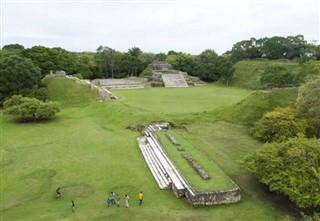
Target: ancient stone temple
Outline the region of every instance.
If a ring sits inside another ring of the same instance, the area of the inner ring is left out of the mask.
[[[197,77],[189,76],[186,72],[182,72],[174,69],[170,64],[165,61],[156,61],[152,63],[151,63],[144,72],[144,77],[146,77],[151,86],[177,87],[183,87],[194,86],[205,85],[206,83],[202,81]]]
[[[197,77],[190,76],[186,72],[182,72],[174,69],[170,64],[165,61],[156,61],[150,64],[149,64],[147,68],[143,72],[141,77],[128,78],[116,79],[97,79],[91,82],[95,85],[103,87],[107,89],[133,89],[149,87],[184,87],[205,85],[206,83],[202,81]]]

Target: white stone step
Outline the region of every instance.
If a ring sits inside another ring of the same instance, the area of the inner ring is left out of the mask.
[[[144,137],[138,137],[137,140],[140,148],[147,164],[159,186],[161,189],[165,189],[169,187],[170,183],[170,182],[167,177],[166,172],[162,166],[159,162],[156,156],[152,151],[147,142],[146,144],[146,138]]]
[[[152,137],[147,137],[147,140],[154,152],[157,156],[161,163],[165,169],[167,173],[178,190],[182,190],[186,188],[184,186],[183,184],[180,180],[171,164],[168,161],[161,151],[159,150],[158,145],[157,145]]]
[[[147,138],[147,142],[150,143],[154,143],[152,144],[156,146],[152,146],[157,149],[158,149],[158,154],[161,155],[164,160],[160,162],[163,163],[165,162],[165,169],[169,168],[168,169],[167,173],[168,173],[172,181],[178,189],[188,189],[191,195],[195,195],[195,193],[194,191],[184,178],[175,167],[171,161],[168,157],[164,150],[154,137],[155,136],[152,136]]]
[[[188,87],[188,85],[183,74],[161,74],[161,76],[163,80],[165,87]]]

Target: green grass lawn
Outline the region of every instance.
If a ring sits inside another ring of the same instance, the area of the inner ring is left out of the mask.
[[[166,132],[161,131],[157,131],[157,135],[159,136],[161,144],[162,144],[171,160],[177,168],[183,175],[196,192],[211,192],[215,191],[230,190],[238,187],[237,186],[215,163],[208,158],[200,151],[190,142],[189,138],[186,139],[182,133],[175,130],[171,130]],[[203,180],[200,176],[195,170],[187,161],[186,159],[182,157],[182,153],[187,152],[206,172],[210,176],[210,180]],[[172,134],[185,150],[186,151],[178,151],[176,146],[172,144],[170,140],[166,137],[166,133]]]
[[[242,89],[230,87],[224,87],[212,84],[199,87],[177,88],[152,88],[129,90],[114,90],[113,93],[121,99],[119,101],[131,106],[157,113],[170,114],[177,114],[202,112],[233,104],[239,101],[250,94],[250,91]]]
[[[75,84],[73,81],[65,79],[48,80],[49,95],[61,104],[61,111],[53,121],[37,123],[16,124],[11,117],[1,114],[1,220],[19,221],[50,220],[84,220],[207,220],[295,220],[291,213],[266,200],[265,192],[262,186],[240,171],[236,161],[249,151],[259,147],[260,143],[252,139],[246,132],[247,127],[226,123],[197,121],[185,126],[187,130],[183,132],[198,148],[200,152],[217,165],[239,185],[242,190],[242,201],[234,204],[195,208],[191,207],[185,199],[177,199],[170,190],[160,190],[146,164],[135,140],[140,133],[131,131],[126,127],[170,119],[174,120],[180,117],[175,113],[184,113],[183,117],[192,121],[195,116],[194,112],[205,111],[209,106],[212,111],[216,108],[235,103],[248,95],[250,91],[219,87],[213,85],[197,88],[167,90],[158,88],[154,89],[121,91],[115,91],[120,100],[112,100],[101,103],[94,102],[98,92],[89,90],[87,86]],[[106,200],[111,190],[122,196],[120,209],[115,207],[107,208]],[[170,91],[181,95],[177,111],[173,111],[171,105],[177,98],[169,93]],[[128,193],[131,198],[129,210],[123,207],[123,195]],[[143,191],[145,197],[143,206],[138,206],[138,191]],[[59,186],[63,195],[61,199],[55,199],[54,192]],[[76,206],[75,214],[71,212],[71,199],[75,200]],[[196,97],[206,94],[209,98],[198,102]],[[149,93],[153,94],[162,104],[153,102]],[[213,170],[210,165],[205,165],[206,169]],[[220,100],[219,95],[229,95]],[[193,106],[190,99],[198,103]]]

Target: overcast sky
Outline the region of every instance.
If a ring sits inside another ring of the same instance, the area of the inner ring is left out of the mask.
[[[101,45],[110,47],[120,51],[125,51],[134,46],[138,47],[145,52],[157,53],[172,50],[194,54],[198,54],[206,49],[213,49],[220,54],[232,49],[233,43],[253,37],[257,38],[277,36],[285,36],[302,34],[309,43],[316,39],[319,43],[320,33],[320,1],[310,0],[298,0],[284,1],[280,0],[254,1],[233,0],[207,1],[203,0],[181,1],[177,0],[165,1],[150,0],[146,1],[109,1],[105,0],[95,1],[53,1],[1,0],[1,46],[17,43],[23,45],[27,48],[37,45],[42,45],[48,47],[61,47],[70,51],[95,51]]]

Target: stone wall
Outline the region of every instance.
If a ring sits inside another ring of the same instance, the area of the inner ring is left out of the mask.
[[[167,138],[171,141],[171,143],[177,146],[180,146],[180,143],[176,140],[174,136],[168,133],[166,133]]]
[[[221,204],[226,204],[233,203],[237,202],[241,200],[241,192],[239,188],[235,188],[237,189],[223,191],[215,192],[205,192],[197,193],[193,196],[187,192],[186,191],[186,196],[190,204],[194,206],[207,206]]]
[[[201,177],[203,180],[207,180],[211,178],[209,176],[206,172],[191,156],[187,153],[183,153],[182,155],[189,163],[197,172]]]

